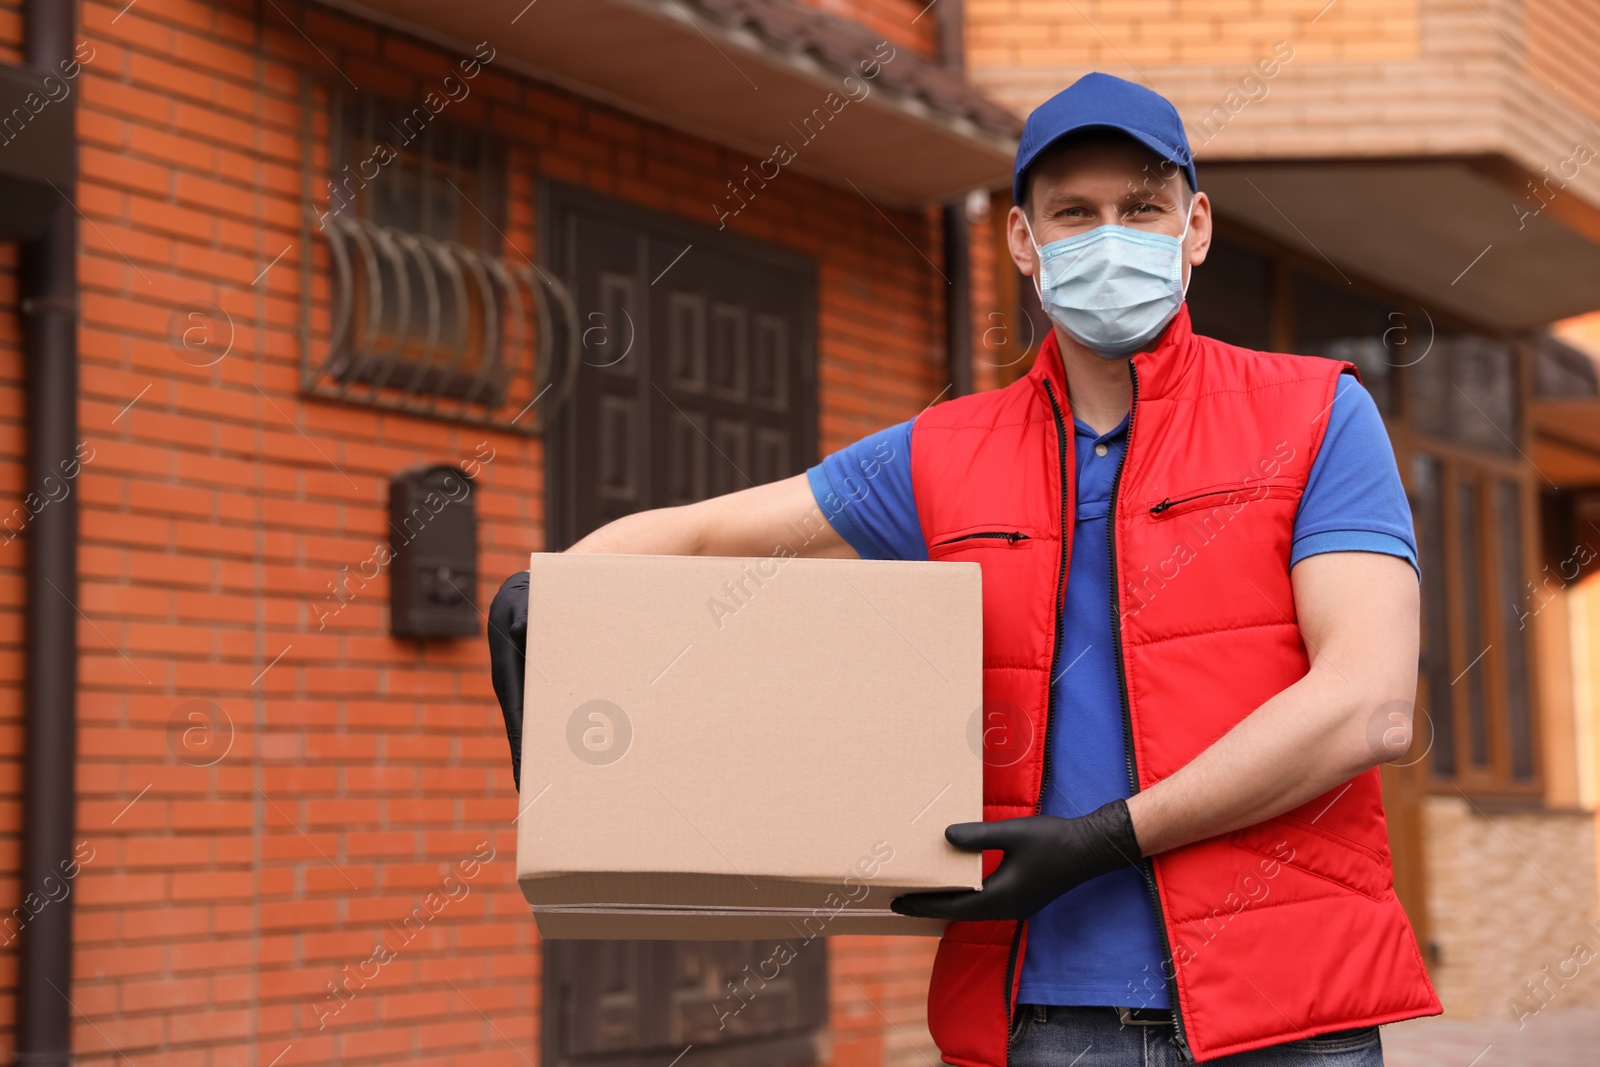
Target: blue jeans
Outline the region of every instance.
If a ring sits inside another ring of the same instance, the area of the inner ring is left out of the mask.
[[[1008,1060],[1010,1067],[1177,1067],[1184,1063],[1175,1042],[1173,1025],[1123,1024],[1114,1008],[1018,1005],[1014,1019]],[[1207,1063],[1234,1067],[1382,1067],[1383,1060],[1378,1027],[1332,1033],[1220,1058]]]

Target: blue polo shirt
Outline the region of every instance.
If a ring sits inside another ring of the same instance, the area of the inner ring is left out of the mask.
[[[1055,688],[1055,722],[1050,734],[1048,790],[1041,803],[1044,814],[1075,817],[1130,793],[1110,612],[1108,516],[1112,483],[1126,444],[1127,419],[1103,435],[1075,419],[1076,515]],[[1141,866],[1116,871],[1072,889],[1032,918],[1019,991],[1019,1003],[1169,1007],[1161,935]],[[1366,551],[1396,555],[1417,566],[1411,515],[1382,419],[1369,393],[1348,374],[1340,380],[1327,431],[1296,513],[1290,564],[1323,552]],[[926,560],[927,553],[915,506],[910,463],[910,421],[872,435],[832,455],[807,472],[815,497],[833,526],[862,558]]]

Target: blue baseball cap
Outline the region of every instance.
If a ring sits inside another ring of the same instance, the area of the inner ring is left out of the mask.
[[[1191,190],[1198,189],[1193,157],[1183,124],[1174,106],[1163,96],[1138,84],[1107,74],[1096,72],[1087,74],[1033,110],[1026,121],[1016,155],[1013,189],[1014,203],[1022,204],[1027,168],[1051,145],[1074,133],[1091,129],[1109,129],[1122,132],[1184,170]]]

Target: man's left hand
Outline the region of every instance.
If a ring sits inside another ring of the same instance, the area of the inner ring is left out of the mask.
[[[986,822],[956,823],[946,828],[947,840],[966,851],[1003,850],[1005,855],[993,873],[986,878],[982,889],[907,894],[894,899],[890,907],[901,915],[957,920],[1017,920],[1029,918],[1063,894],[1085,881],[1138,862],[1141,853],[1125,800],[1118,799],[1080,817],[1033,816]]]

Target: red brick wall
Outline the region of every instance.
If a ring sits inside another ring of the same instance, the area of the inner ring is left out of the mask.
[[[93,454],[75,483],[82,509],[78,837],[92,854],[75,881],[74,1053],[81,1063],[190,1065],[397,1061],[517,1063],[537,1056],[538,941],[512,877],[514,793],[480,639],[420,645],[387,637],[383,582],[364,590],[320,633],[314,608],[341,567],[365,560],[385,537],[386,479],[404,467],[494,451],[479,480],[481,604],[542,540],[542,449],[538,441],[304,398],[298,388],[300,70],[414,97],[457,57],[303,3],[84,0],[81,32],[93,52],[77,82],[81,144],[82,434]],[[827,450],[919,411],[943,389],[943,284],[922,258],[940,259],[930,215],[897,215],[915,250],[856,194],[788,174],[730,224],[813,257],[819,265],[822,444]],[[709,224],[724,181],[751,160],[490,66],[458,112],[471,119],[487,108],[513,144],[509,239],[532,255],[534,181],[547,175]],[[932,942],[840,938],[835,945],[833,1062],[875,1065],[908,1034],[924,1041],[923,998]],[[17,905],[21,541],[0,548],[0,851],[0,914]],[[22,405],[15,317],[0,314],[0,474],[8,501],[21,497]],[[230,353],[209,368],[179,360],[170,341],[174,309],[194,300],[218,304],[233,321]],[[385,939],[398,956],[319,1030],[328,987]],[[476,875],[408,945],[391,928],[465,865]],[[16,943],[0,947],[0,1057],[11,1054]],[[0,302],[14,307],[14,250],[0,246]],[[0,3],[0,51],[21,36],[15,0]],[[326,298],[325,256],[314,250],[318,299]],[[210,725],[183,717],[198,706],[216,709]],[[495,859],[471,868],[482,841]]]

